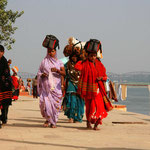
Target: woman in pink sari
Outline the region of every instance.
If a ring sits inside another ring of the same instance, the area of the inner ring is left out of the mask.
[[[62,79],[65,75],[65,71],[64,66],[62,62],[56,58],[56,50],[54,49],[48,49],[47,51],[47,55],[43,60],[39,68],[37,76],[38,76],[38,85],[37,85],[39,97],[40,97],[40,108],[42,116],[46,119],[45,124],[44,122],[44,127],[48,127],[49,126],[53,128],[56,128],[56,124],[58,120],[58,116],[61,108],[62,99],[62,95],[63,81]]]

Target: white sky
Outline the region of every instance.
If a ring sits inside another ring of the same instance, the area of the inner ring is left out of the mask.
[[[24,11],[24,14],[19,18],[17,20],[15,24],[18,28],[15,33],[14,38],[15,36],[16,42],[10,52],[6,50],[5,55],[7,59],[11,58],[13,61],[13,65],[19,66],[19,71],[24,72],[37,73],[40,64],[42,60],[46,54],[46,49],[42,47],[42,43],[44,39],[46,34],[53,34],[59,39],[60,43],[60,50],[58,50],[58,58],[63,58],[63,49],[67,43],[67,39],[72,36],[82,41],[87,41],[91,38],[99,39],[101,41],[103,49],[103,57],[102,61],[106,68],[107,72],[122,73],[136,71],[150,71],[150,0],[8,0],[8,5],[7,9],[11,9],[14,11]]]

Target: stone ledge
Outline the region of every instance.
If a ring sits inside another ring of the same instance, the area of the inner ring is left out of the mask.
[[[127,111],[127,109],[126,105],[122,105],[114,104],[113,107],[113,109],[122,110],[123,111]]]

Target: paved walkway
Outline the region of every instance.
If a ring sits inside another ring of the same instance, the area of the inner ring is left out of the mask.
[[[116,110],[111,111],[106,119],[103,120],[103,124],[100,131],[86,130],[86,126],[85,117],[83,123],[68,123],[66,118],[63,114],[63,112],[61,112],[57,126],[58,127],[54,129],[50,128],[46,128],[42,127],[44,120],[41,116],[39,109],[39,104],[38,99],[33,99],[30,97],[25,97],[21,96],[19,100],[12,103],[14,104],[10,107],[8,124],[4,126],[0,130],[0,150],[64,150],[125,150],[150,150],[150,116]]]

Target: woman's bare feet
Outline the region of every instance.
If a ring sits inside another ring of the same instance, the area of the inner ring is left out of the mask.
[[[92,127],[90,121],[87,121],[87,129],[90,129],[88,130],[92,129]]]
[[[92,129],[96,130],[100,130],[100,128],[98,128],[98,127],[94,125],[94,128]]]
[[[95,124],[93,129],[96,130],[100,130],[100,128],[98,128],[98,124],[100,123],[101,125],[101,121],[102,120],[98,119]]]
[[[49,126],[49,122],[46,120],[43,125],[44,127],[48,127]]]
[[[56,125],[51,124],[51,126],[49,127],[53,128],[57,128]]]
[[[73,123],[73,119],[71,118],[69,118],[69,123]]]

